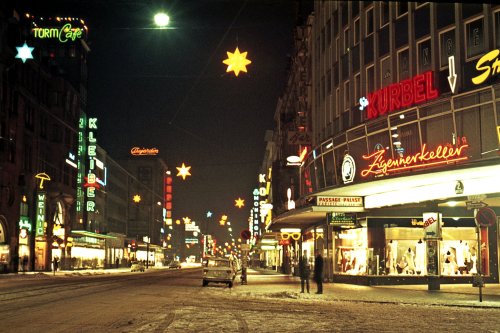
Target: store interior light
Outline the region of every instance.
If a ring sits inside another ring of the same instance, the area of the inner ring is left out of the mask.
[[[454,207],[459,203],[456,201],[448,201],[446,204],[450,207]]]
[[[279,230],[281,231],[279,232],[286,233],[292,233],[301,232],[301,229],[299,228],[283,228]]]
[[[401,142],[399,141],[394,141],[393,144],[397,146],[401,145]]]
[[[300,158],[299,156],[291,155],[293,156],[288,156],[287,158],[287,162],[292,163],[298,163],[300,162]]]
[[[394,138],[396,138],[400,135],[396,133],[392,134],[393,139]]]

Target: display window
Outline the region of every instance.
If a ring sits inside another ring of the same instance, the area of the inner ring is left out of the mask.
[[[386,247],[385,248],[385,273],[389,275],[426,275],[426,244],[423,238],[425,231],[421,228],[401,227],[385,228]]]
[[[336,231],[334,232],[335,242],[335,268],[334,272],[338,274],[355,275],[365,275],[368,271],[368,258],[373,251],[367,248],[367,228],[357,228],[355,229],[351,229]]]
[[[442,232],[443,238],[440,247],[440,252],[441,274],[445,276],[470,275],[477,274],[478,253],[477,248],[477,239],[476,228],[470,227],[465,227],[463,228],[443,228]]]

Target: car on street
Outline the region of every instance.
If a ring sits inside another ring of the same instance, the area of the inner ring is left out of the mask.
[[[226,283],[230,289],[231,288],[236,275],[236,269],[233,262],[226,258],[222,258],[217,257],[206,259],[203,264],[203,271],[202,275],[203,281],[203,286],[207,286],[209,282],[220,283]]]
[[[175,260],[173,261],[171,261],[168,267],[171,268],[180,269],[181,267],[181,263],[179,261]]]
[[[145,267],[143,262],[139,261],[132,261],[131,266],[131,272],[135,272],[138,271],[143,272],[145,271]]]

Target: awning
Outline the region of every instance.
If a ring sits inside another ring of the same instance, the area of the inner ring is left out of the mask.
[[[117,239],[117,237],[103,234],[96,233],[84,230],[72,230],[71,233],[81,236],[85,236],[90,237],[101,239]]]

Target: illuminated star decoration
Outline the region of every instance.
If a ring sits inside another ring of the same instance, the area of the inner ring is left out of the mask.
[[[235,206],[239,208],[242,208],[244,205],[244,200],[240,198],[239,198],[235,200]]]
[[[219,222],[220,225],[225,225],[227,221],[227,217],[228,219],[227,215],[222,215],[221,220]]]
[[[141,200],[141,196],[139,195],[134,195],[133,200],[135,203],[139,203]]]
[[[191,224],[191,219],[188,217],[184,217],[182,218],[184,222],[184,224]]]
[[[210,211],[209,210],[206,214],[206,217],[209,218],[211,217],[213,213]]]
[[[183,177],[182,178],[184,181],[187,176],[191,176],[191,175],[190,171],[189,171],[191,167],[189,166],[188,168],[183,162],[181,167],[176,167],[179,172],[178,172],[177,176]]]
[[[247,72],[246,65],[248,65],[252,62],[248,59],[246,59],[247,53],[247,52],[240,53],[239,49],[237,47],[234,53],[228,52],[227,53],[228,58],[224,60],[223,61],[224,64],[228,65],[226,72],[234,71],[236,77],[237,76],[238,76],[240,71],[245,72]]]
[[[33,59],[32,51],[34,50],[34,47],[28,47],[28,46],[25,41],[24,46],[18,47],[16,47],[18,54],[14,57],[20,59],[21,59],[23,63],[25,63],[27,59]]]

